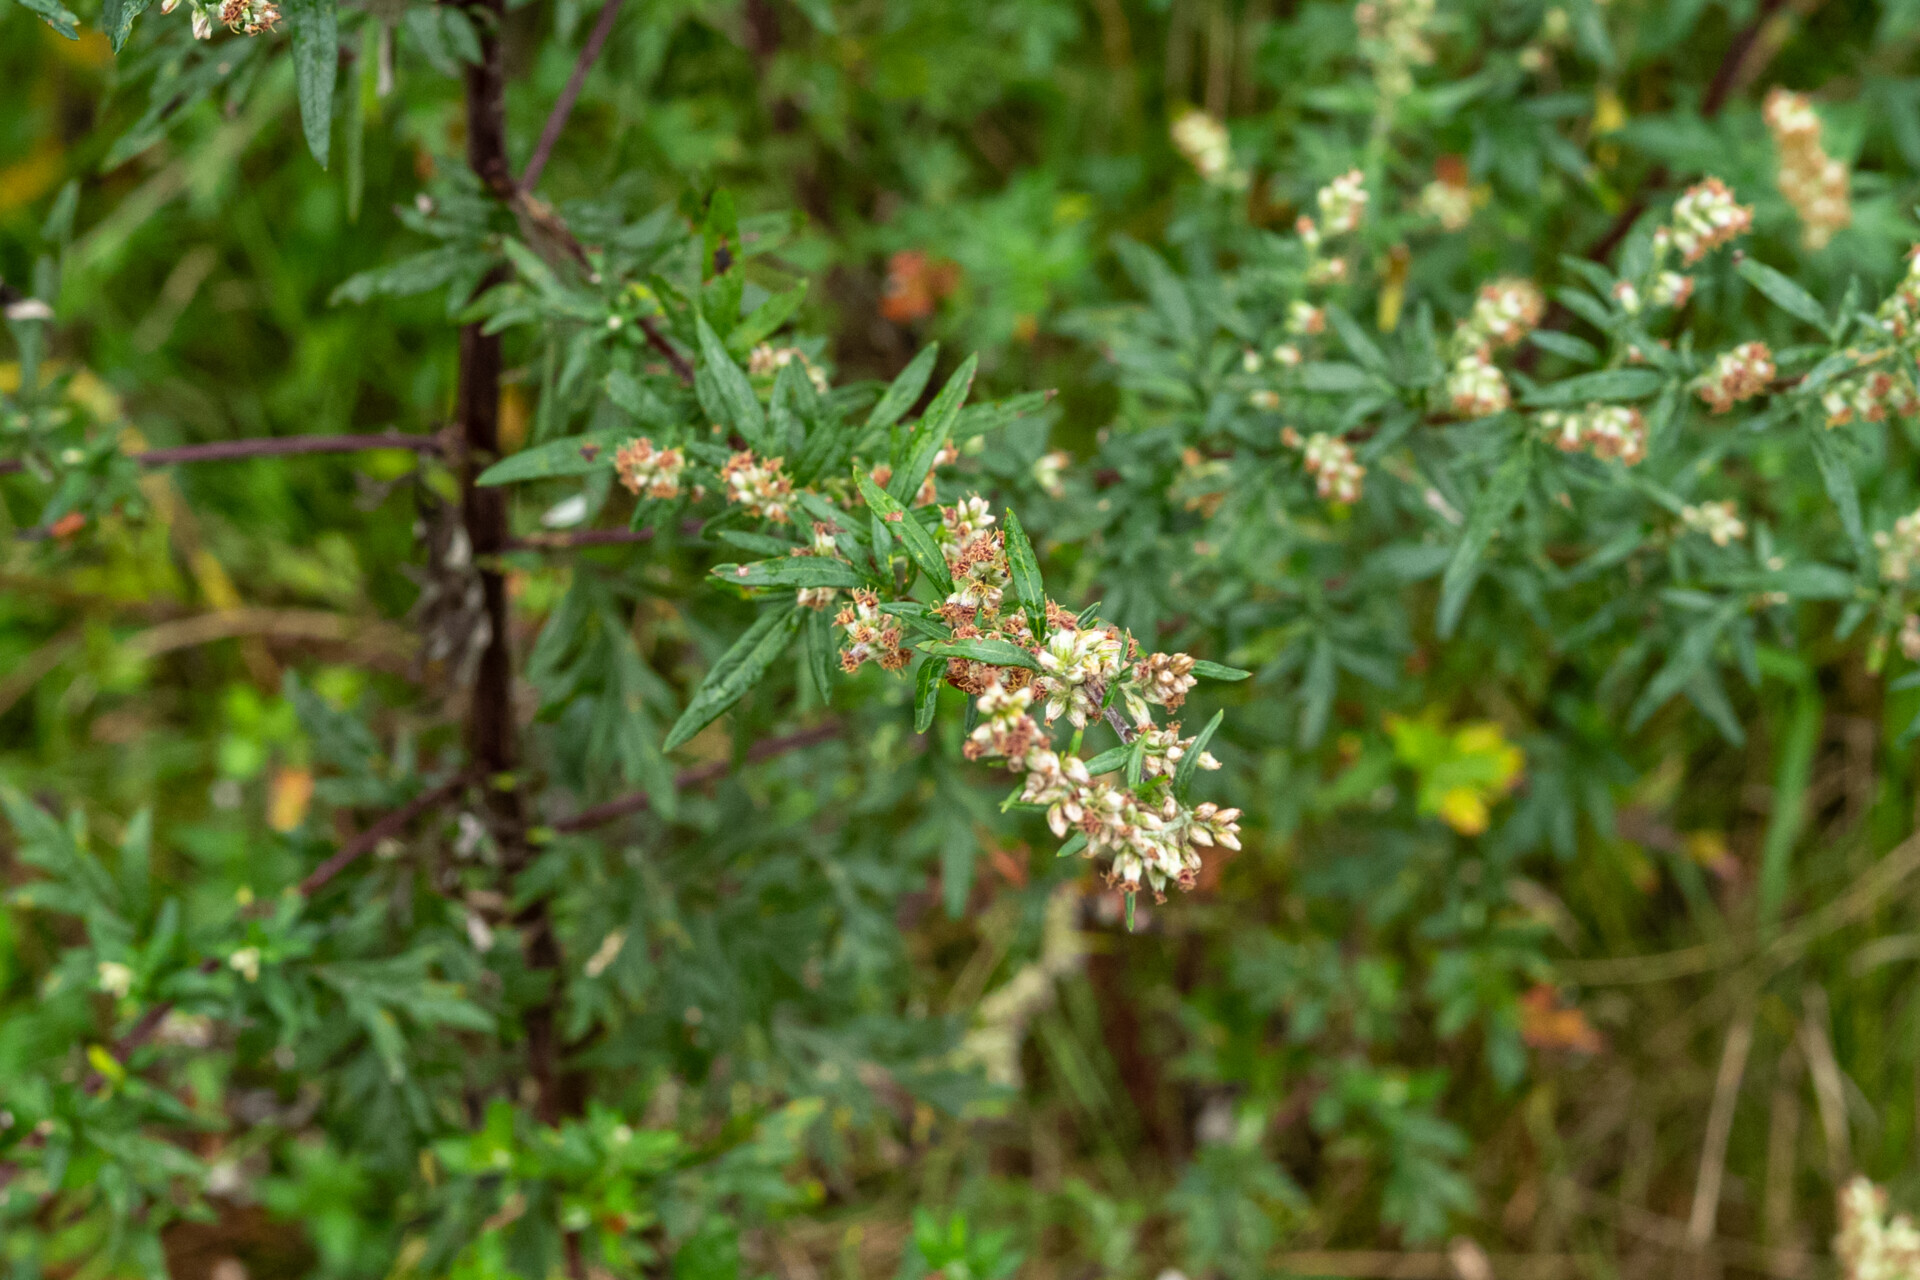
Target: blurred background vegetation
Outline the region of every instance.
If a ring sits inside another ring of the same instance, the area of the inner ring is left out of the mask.
[[[1179,363],[1141,375],[1142,316],[1190,295],[1251,287],[1315,190],[1354,164],[1374,182],[1378,234],[1351,305],[1374,328],[1424,298],[1452,314],[1499,274],[1566,283],[1638,217],[1713,172],[1756,207],[1754,251],[1834,301],[1857,276],[1876,299],[1901,274],[1920,192],[1920,6],[1818,0],[1465,0],[1439,4],[1412,88],[1387,125],[1352,6],[1310,0],[630,0],[613,29],[541,186],[576,221],[679,220],[724,188],[744,214],[786,216],[771,267],[810,286],[798,326],[842,380],[891,378],[926,341],[977,353],[991,395],[1058,389],[976,456],[983,483],[1017,497],[1066,601],[1257,673],[1246,685],[1202,691],[1198,716],[1228,707],[1209,783],[1246,812],[1243,850],[1127,933],[1118,896],[1059,862],[1031,815],[1000,812],[1003,783],[959,759],[958,699],[923,745],[910,733],[911,697],[867,673],[823,706],[795,672],[735,717],[734,729],[668,761],[657,750],[679,694],[747,615],[701,604],[697,547],[545,550],[509,556],[517,649],[533,653],[523,707],[556,819],[644,786],[653,806],[557,846],[542,879],[568,954],[569,1035],[594,1083],[582,1124],[671,1134],[702,1157],[733,1153],[684,1186],[660,1174],[637,1274],[1407,1277],[1833,1272],[1834,1193],[1859,1171],[1888,1186],[1896,1206],[1920,1204],[1920,956],[1915,756],[1906,733],[1920,698],[1835,630],[1833,610],[1767,646],[1753,686],[1735,690],[1738,743],[1682,704],[1633,727],[1597,675],[1529,629],[1523,592],[1433,632],[1431,583],[1400,584],[1421,603],[1338,606],[1351,656],[1317,684],[1265,612],[1296,569],[1239,499],[1318,513],[1307,540],[1339,541],[1345,514],[1225,482],[1156,434]],[[370,0],[347,10],[331,160],[307,156],[285,35],[185,39],[185,14],[147,13],[117,57],[96,29],[63,39],[25,5],[0,0],[0,280],[53,306],[46,361],[75,431],[132,447],[345,432],[434,432],[454,402],[457,298],[334,301],[355,276],[426,244],[417,220],[456,183],[464,143],[458,26],[441,9]],[[96,512],[27,474],[0,479],[0,777],[46,812],[83,811],[99,849],[140,843],[142,899],[179,901],[188,932],[236,928],[456,748],[458,690],[413,664],[424,524],[446,478],[400,449],[152,470],[135,504]],[[22,1193],[0,1203],[0,1265],[33,1276],[132,1274],[162,1264],[175,1277],[541,1275],[559,1257],[516,1242],[513,1202],[485,1170],[513,1145],[514,1035],[398,997],[405,1052],[330,1005],[297,1045],[265,1024],[179,1029],[164,1068],[183,1115],[162,1126],[193,1171],[151,1151],[90,1147],[57,1214]],[[0,914],[0,1108],[61,1116],[97,1044],[141,1010],[102,998],[81,929],[35,908],[18,819],[0,874],[22,898]],[[417,827],[339,910],[357,963],[382,954],[427,957],[380,982],[484,987],[493,931],[511,928],[509,903],[471,872],[456,819]],[[1776,189],[1763,92],[1775,83],[1816,95],[1828,147],[1852,171],[1852,222],[1821,249]],[[509,123],[521,164],[595,19],[578,0],[528,0],[504,27]],[[506,450],[579,431],[553,392],[564,346],[510,336],[500,424]],[[1226,124],[1248,181],[1206,183],[1168,136],[1181,109],[1199,107]],[[1784,521],[1826,508],[1819,478],[1781,456],[1738,457],[1728,472],[1771,485]],[[1760,310],[1752,293],[1708,279],[1688,325],[1703,350],[1727,345]],[[1872,512],[1911,509],[1914,443],[1897,431],[1862,465]],[[747,743],[831,720],[838,730],[776,759],[747,760]],[[1433,183],[1455,187],[1468,217],[1442,235],[1418,204]],[[21,392],[24,321],[0,364],[0,391]],[[121,1232],[153,1226],[160,1251],[116,1253]],[[542,530],[543,505],[516,498],[515,530]],[[562,607],[597,621],[541,640]],[[1053,449],[1072,457],[1062,482],[1034,464]]]

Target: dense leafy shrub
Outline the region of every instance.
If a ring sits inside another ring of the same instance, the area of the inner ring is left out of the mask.
[[[1920,522],[1910,168],[1920,157],[1910,14],[1820,6],[1218,3],[690,7],[228,5],[72,14],[41,0],[0,11],[14,122],[0,123],[0,259],[7,319],[0,780],[11,839],[0,949],[0,1254],[17,1274],[599,1275],[1157,1273],[1487,1274],[1487,1253],[1800,1274],[1834,1228],[1849,1273],[1901,1275],[1907,1245],[1859,1171],[1908,1192],[1918,1110],[1908,914]]]

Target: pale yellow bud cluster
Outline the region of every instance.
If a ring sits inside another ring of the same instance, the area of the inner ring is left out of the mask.
[[[1920,565],[1920,509],[1897,519],[1892,530],[1876,532],[1872,540],[1881,553],[1880,572],[1882,579],[1890,583],[1903,583],[1909,579],[1916,565]]]
[[[1682,521],[1688,529],[1706,535],[1716,546],[1725,547],[1746,536],[1747,527],[1739,517],[1737,506],[1732,500],[1684,505],[1680,513]]]
[[[1823,148],[1820,120],[1807,96],[1775,86],[1767,96],[1762,113],[1775,144],[1778,170],[1777,186],[1801,218],[1803,243],[1809,250],[1824,247],[1834,232],[1851,224],[1848,169],[1843,163],[1827,155]]]

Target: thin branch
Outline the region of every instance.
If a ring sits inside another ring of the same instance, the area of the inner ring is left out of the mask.
[[[406,804],[384,816],[345,844],[298,884],[297,893],[309,898],[357,860],[373,850],[383,841],[395,836],[417,817],[440,806],[457,794],[470,780],[471,774],[464,771],[445,782],[420,794]]]
[[[605,0],[595,25],[579,55],[568,81],[551,110],[535,148],[527,163],[519,182],[520,188],[530,191],[535,188],[582,89],[589,70],[598,57],[610,34],[622,0]]]
[[[652,804],[649,793],[641,791],[594,806],[552,824],[556,831],[569,833],[587,830],[646,809]],[[786,735],[756,742],[746,753],[746,762],[756,763],[837,737],[843,726],[836,720],[829,721]],[[674,777],[675,790],[688,788],[716,780],[729,772],[733,766],[730,761],[721,760],[683,770]]]
[[[1703,1250],[1714,1237],[1727,1151],[1738,1095],[1752,1041],[1754,1016],[1750,1008],[1740,1014],[1728,1031],[1708,1118],[1686,1237],[1689,1247]]]
[[[1743,65],[1767,22],[1786,6],[1786,0],[1765,0],[1753,20],[1737,34],[1719,65],[1702,102],[1701,113],[1708,118],[1715,116],[1722,108],[1735,88],[1744,80],[1751,81],[1751,74],[1742,77]]]

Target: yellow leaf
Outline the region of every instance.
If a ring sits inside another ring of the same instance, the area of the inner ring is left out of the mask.
[[[1613,133],[1622,128],[1627,120],[1627,112],[1621,99],[1611,87],[1603,86],[1596,93],[1592,126],[1595,136]]]
[[[125,1081],[127,1073],[123,1065],[103,1046],[95,1044],[87,1047],[86,1055],[90,1066],[101,1076],[116,1085]]]
[[[268,810],[269,827],[278,832],[289,832],[298,827],[305,817],[313,794],[314,780],[310,770],[299,768],[282,768],[274,774],[270,787]]]
[[[1439,802],[1438,811],[1440,818],[1463,835],[1480,835],[1486,830],[1489,820],[1489,811],[1486,802],[1476,790],[1466,786],[1457,786],[1445,792]]]

